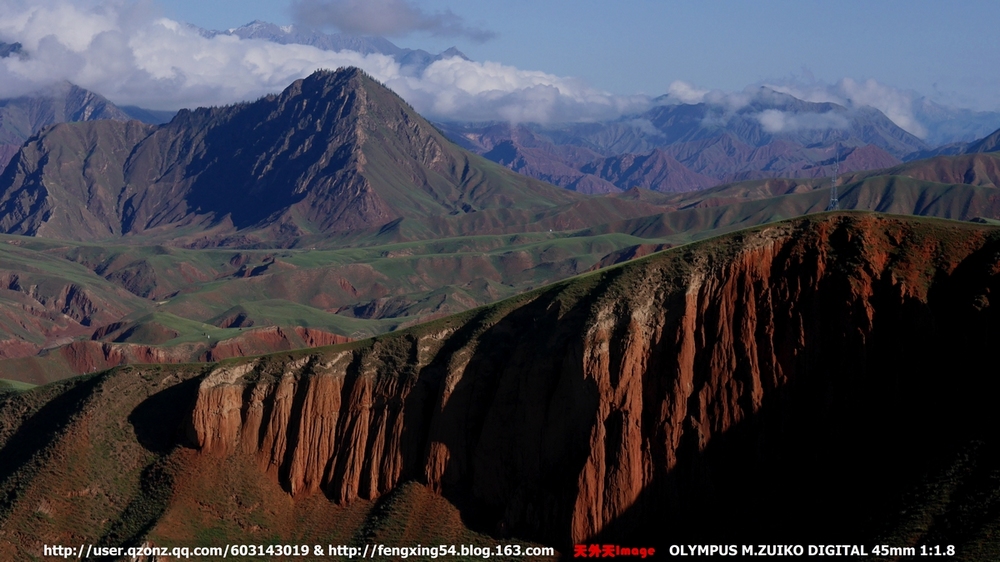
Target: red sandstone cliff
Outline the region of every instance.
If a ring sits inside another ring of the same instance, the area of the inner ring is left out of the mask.
[[[263,358],[218,366],[202,381],[192,419],[194,442],[204,455],[248,454],[295,497],[323,492],[336,502],[378,497],[406,479],[415,479],[471,508],[471,518],[485,528],[569,545],[604,536],[629,536],[629,525],[661,525],[693,502],[727,493],[724,476],[741,462],[799,462],[786,445],[833,434],[833,451],[850,441],[836,435],[863,435],[868,418],[853,415],[889,396],[905,396],[886,416],[916,416],[929,401],[949,392],[936,377],[945,360],[935,349],[981,355],[995,336],[982,326],[996,322],[990,305],[1000,270],[1000,242],[995,231],[952,223],[927,223],[856,214],[827,216],[762,228],[643,259],[463,315],[325,353]],[[803,444],[794,455],[821,454]],[[744,435],[736,446],[728,437]],[[962,357],[949,364],[961,369]]]

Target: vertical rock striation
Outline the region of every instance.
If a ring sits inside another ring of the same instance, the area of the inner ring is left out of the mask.
[[[874,438],[929,439],[974,421],[978,394],[930,419],[925,408],[941,400],[982,387],[963,367],[983,357],[997,341],[996,318],[990,305],[1000,270],[1000,241],[993,230],[970,226],[843,213],[788,222],[672,250],[435,323],[320,353],[265,357],[221,365],[202,381],[192,419],[193,440],[204,455],[247,454],[296,497],[322,492],[337,503],[381,496],[406,479],[416,479],[453,500],[479,528],[567,545],[604,537],[626,539],[640,529],[690,525],[714,505],[733,505],[778,482],[798,482],[807,468],[875,446]],[[796,503],[794,484],[781,502]],[[956,370],[942,380],[944,364]]]

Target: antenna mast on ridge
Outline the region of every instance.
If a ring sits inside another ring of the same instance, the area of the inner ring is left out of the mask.
[[[835,145],[835,165],[830,195],[830,200],[826,210],[831,211],[840,210],[837,189],[837,185],[839,173],[839,145]]]

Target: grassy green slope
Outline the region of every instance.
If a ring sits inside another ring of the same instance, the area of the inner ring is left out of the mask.
[[[0,379],[0,392],[11,391],[21,391],[28,390],[37,386],[27,383],[3,379]]]
[[[0,249],[11,269],[47,276],[35,285],[56,295],[67,282],[126,295],[120,315],[125,320],[154,322],[147,314],[153,310],[195,323],[175,330],[181,335],[156,345],[178,345],[209,334],[216,339],[234,334],[219,327],[242,313],[244,326],[307,326],[353,337],[365,337],[478,306],[586,271],[607,257],[642,244],[674,246],[747,227],[820,211],[827,207],[829,179],[814,180],[766,180],[736,184],[688,194],[662,195],[639,191],[627,194],[663,211],[643,217],[600,223],[603,218],[620,216],[604,209],[621,203],[621,197],[593,198],[543,210],[500,208],[421,221],[408,219],[399,224],[400,238],[422,238],[445,232],[486,232],[476,235],[424,240],[379,242],[380,238],[355,239],[346,246],[271,250],[186,249],[156,245],[101,245],[12,237]],[[841,207],[966,220],[1000,218],[1000,192],[991,186],[930,182],[903,176],[876,176],[848,182],[839,188]],[[39,345],[46,340],[33,325],[23,326],[10,320],[26,298],[25,291],[0,296],[0,310],[9,310],[6,332]],[[523,224],[522,232],[502,232]],[[599,226],[574,228],[588,222]],[[78,329],[75,337],[89,336]]]
[[[356,90],[368,97],[367,110],[354,117],[362,134],[363,172],[373,187],[405,217],[381,229],[333,236],[307,232],[284,249],[185,249],[155,243],[160,235],[142,235],[108,244],[73,243],[36,238],[4,237],[0,249],[0,270],[6,271],[5,286],[0,288],[0,340],[25,342],[17,353],[72,338],[87,337],[96,327],[120,320],[152,323],[145,332],[155,333],[161,323],[148,314],[153,311],[195,323],[177,328],[168,345],[185,343],[219,330],[241,315],[240,326],[308,326],[355,337],[372,335],[501,299],[582,272],[640,245],[673,246],[755,225],[821,211],[829,199],[829,179],[752,181],[683,194],[661,194],[638,190],[610,197],[583,197],[518,175],[452,145],[389,91],[358,74]],[[839,188],[841,208],[967,220],[1000,220],[1000,193],[991,181],[999,158],[991,153],[909,163],[887,171],[845,175]],[[85,288],[86,302],[63,302],[68,287]],[[27,309],[32,320],[22,320]]]

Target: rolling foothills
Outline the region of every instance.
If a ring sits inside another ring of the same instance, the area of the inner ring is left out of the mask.
[[[0,377],[37,383],[126,363],[213,360],[365,337],[462,311],[606,265],[717,234],[824,209],[829,197],[829,178],[763,179],[674,194],[638,188],[602,196],[588,196],[528,178],[457,147],[392,93],[359,70],[321,71],[275,95],[233,106],[184,111],[163,125],[109,119],[55,124],[36,133],[16,153],[0,178],[0,224],[6,234],[0,269]],[[904,163],[887,169],[844,173],[839,189],[842,207],[966,220],[996,218],[997,157],[992,153],[975,152]]]
[[[768,131],[749,113],[708,128],[713,107],[660,106],[644,117],[653,127],[630,136],[608,124],[563,129],[429,123],[392,92],[356,68],[317,72],[274,95],[231,106],[183,110],[163,124],[126,120],[104,104],[109,119],[58,118],[24,138],[0,177],[0,314],[0,553],[15,560],[40,550],[42,544],[207,544],[228,538],[344,543],[528,541],[570,552],[573,545],[598,541],[646,545],[647,539],[821,543],[954,544],[967,560],[997,555],[994,481],[1000,467],[989,403],[997,388],[983,368],[999,334],[992,292],[1000,289],[1000,158],[994,138],[934,151],[881,116],[810,104],[773,91],[760,91],[752,111],[835,112],[846,124],[825,134]],[[839,163],[839,212],[827,213],[832,163]],[[714,147],[731,160],[710,162]],[[764,155],[783,166],[761,168]]]

